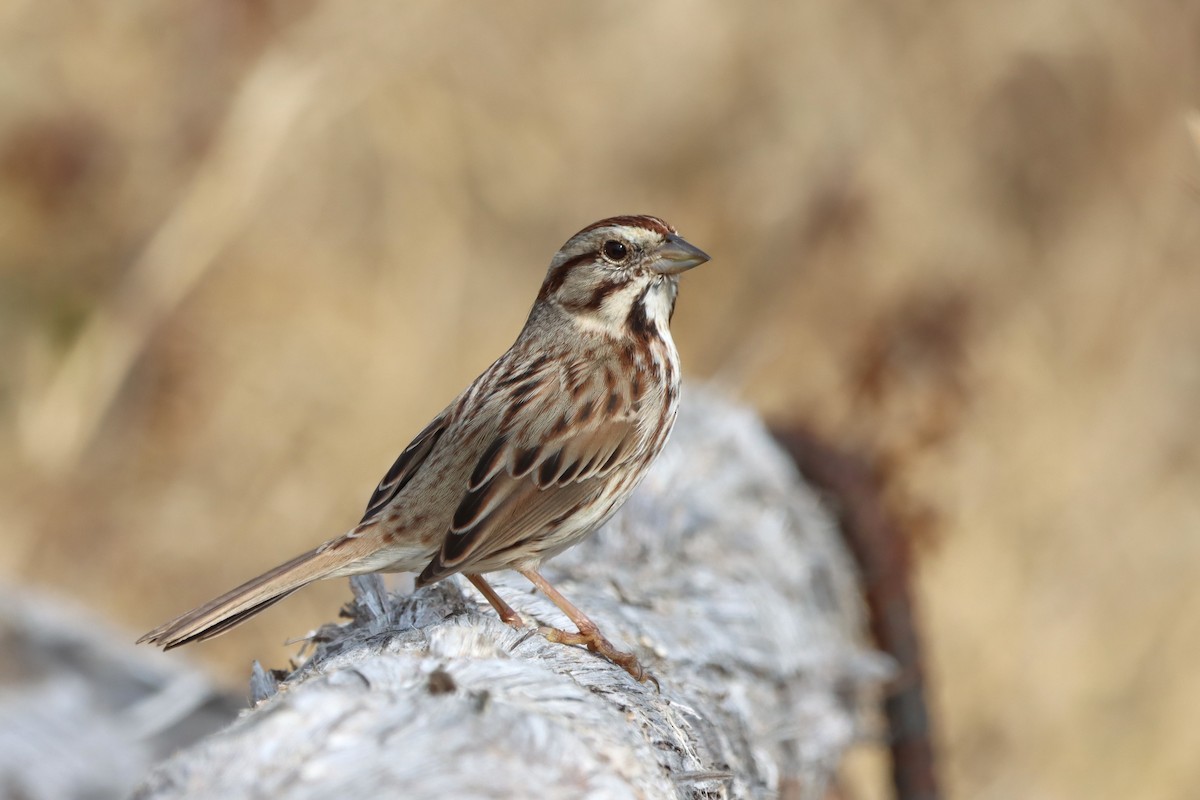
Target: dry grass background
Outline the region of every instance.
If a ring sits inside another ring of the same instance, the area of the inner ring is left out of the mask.
[[[551,254],[576,228],[609,213],[656,212],[715,257],[685,280],[674,328],[690,378],[712,378],[774,418],[803,419],[889,465],[896,497],[931,520],[919,574],[947,782],[954,796],[977,798],[1190,798],[1200,778],[1196,667],[1200,639],[1200,121],[1200,3],[1193,0],[774,4],[699,2],[584,4],[186,2],[165,4],[8,0],[0,15],[0,576],[57,587],[140,631],[349,525],[399,447],[516,335]],[[279,664],[290,651],[273,644],[331,616],[345,586],[316,587],[195,654],[238,681],[252,657]]]

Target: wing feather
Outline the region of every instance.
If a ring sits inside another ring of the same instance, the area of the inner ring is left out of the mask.
[[[570,517],[574,510],[602,495],[608,474],[640,453],[644,440],[628,393],[615,390],[603,379],[604,371],[591,369],[585,386],[570,386],[561,368],[546,362],[540,371],[516,387],[529,407],[514,418],[496,414],[503,422],[472,471],[440,551],[417,581],[422,585],[482,563],[520,542],[541,537]],[[501,392],[493,402],[506,403],[507,395]],[[537,390],[526,388],[534,381]]]
[[[437,417],[423,430],[414,439],[400,454],[371,496],[360,524],[369,520],[379,514],[401,491],[412,479],[449,425],[450,409],[448,408]]]

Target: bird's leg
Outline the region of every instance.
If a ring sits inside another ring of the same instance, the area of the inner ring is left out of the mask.
[[[481,574],[475,573],[464,573],[468,580],[475,586],[494,608],[503,622],[515,628],[523,628],[524,622],[518,612],[508,605],[485,580]]]
[[[547,626],[540,629],[549,641],[571,645],[584,643],[590,651],[596,652],[627,671],[632,677],[641,682],[649,680],[658,686],[657,680],[641,666],[634,654],[619,650],[601,634],[596,624],[574,605],[534,569],[519,569],[518,571],[546,595],[578,628],[578,633],[573,633]]]

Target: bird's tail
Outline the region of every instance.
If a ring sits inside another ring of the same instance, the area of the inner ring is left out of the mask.
[[[346,538],[330,542],[280,565],[201,606],[151,631],[139,639],[138,643],[154,643],[166,649],[214,637],[234,627],[309,583],[320,579],[348,573],[338,571],[361,556],[356,547],[338,547]]]

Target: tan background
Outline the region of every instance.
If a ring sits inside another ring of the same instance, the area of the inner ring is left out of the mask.
[[[1200,3],[1192,1],[948,3],[659,4],[102,2],[8,0],[0,15],[0,575],[70,594],[137,633],[350,525],[398,448],[515,336],[552,252],[576,229],[609,213],[655,212],[714,256],[684,282],[674,328],[691,379],[712,378],[774,419],[801,419],[889,466],[896,503],[924,522],[920,585],[947,785],[958,798],[1191,798],[1199,781],[1200,649],[1200,129]],[[344,584],[314,587],[193,655],[238,682],[252,657],[279,665],[292,650],[275,644],[329,618],[346,594]]]

